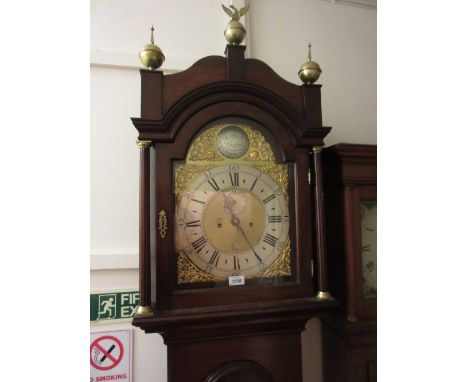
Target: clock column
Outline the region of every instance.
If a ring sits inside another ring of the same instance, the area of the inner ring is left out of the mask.
[[[140,178],[139,211],[139,266],[140,272],[139,279],[140,303],[135,315],[141,317],[154,315],[151,306],[151,296],[150,292],[151,288],[150,245],[150,188],[149,149],[152,143],[150,140],[137,140],[137,144],[140,150]]]
[[[328,289],[327,281],[326,258],[326,238],[324,228],[324,207],[323,186],[322,173],[321,154],[323,146],[314,146],[312,152],[313,156],[314,168],[315,202],[316,216],[316,229],[317,251],[318,273],[318,292],[316,296],[318,299],[327,300],[334,300]]]

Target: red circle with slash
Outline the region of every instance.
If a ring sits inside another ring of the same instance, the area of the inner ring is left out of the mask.
[[[108,336],[102,336],[93,341],[90,347],[90,358],[91,366],[99,370],[109,370],[117,366],[123,358],[124,350],[122,342],[116,337],[106,335]],[[93,352],[96,353],[93,359]],[[118,350],[118,355],[116,354]]]

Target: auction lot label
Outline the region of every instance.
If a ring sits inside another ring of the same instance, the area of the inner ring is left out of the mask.
[[[131,330],[115,330],[117,331],[97,332],[91,333],[90,358],[90,364],[91,368],[90,375],[90,382],[111,381],[132,382],[132,376],[131,370],[132,360],[132,334]]]

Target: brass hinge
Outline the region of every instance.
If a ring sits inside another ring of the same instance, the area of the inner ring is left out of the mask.
[[[310,186],[311,184],[311,171],[309,167],[308,172],[308,182]]]

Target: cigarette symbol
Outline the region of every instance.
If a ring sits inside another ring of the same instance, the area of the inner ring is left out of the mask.
[[[108,354],[110,354],[113,350],[115,348],[115,344],[113,344],[107,351]],[[101,364],[107,357],[107,355],[102,355],[104,356],[100,359],[99,364]]]
[[[99,356],[101,352],[97,349],[94,349],[95,354],[94,357],[94,361],[99,365],[101,365],[103,361],[104,362],[107,357],[107,354],[109,354],[114,350],[115,346],[115,344],[112,344],[107,351],[107,352],[108,353],[103,355],[99,361],[98,360],[98,356]]]

